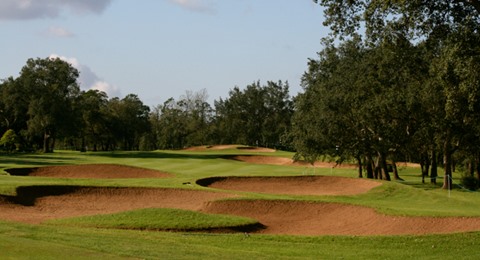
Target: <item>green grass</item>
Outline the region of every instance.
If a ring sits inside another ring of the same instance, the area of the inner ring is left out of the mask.
[[[34,225],[0,222],[0,259],[80,259],[89,258],[102,259],[117,258],[166,259],[364,259],[403,259],[407,258],[424,259],[480,259],[480,232],[440,235],[416,236],[380,236],[366,237],[344,236],[318,236],[314,237],[273,235],[213,234],[157,231],[145,231],[144,229],[186,229],[205,226],[229,226],[233,223],[248,223],[253,220],[226,218],[193,212],[161,209],[144,209],[116,214],[57,220],[49,224]],[[184,188],[183,182],[195,183],[197,179],[215,176],[296,176],[314,173],[311,169],[303,167],[267,165],[256,165],[224,159],[224,155],[241,154],[255,154],[290,157],[292,153],[283,152],[269,153],[259,153],[246,150],[231,150],[192,152],[180,151],[130,152],[82,152],[58,151],[53,154],[34,154],[0,155],[0,171],[5,168],[77,164],[105,163],[122,164],[159,170],[171,173],[175,177],[156,179],[60,179],[53,178],[0,176],[0,194],[14,195],[17,187],[31,185],[56,185],[119,186]],[[241,193],[247,198],[305,200],[337,202],[368,206],[388,214],[424,216],[480,216],[480,193],[455,189],[450,192],[441,189],[441,179],[437,186],[421,183],[420,170],[412,168],[400,168],[400,175],[406,181],[386,183],[365,194],[352,196],[313,196],[271,195],[252,193]],[[315,174],[356,177],[356,170],[336,168],[316,169]],[[161,220],[160,215],[170,216],[176,212],[175,219]],[[458,179],[460,174],[454,174],[454,184]],[[192,189],[208,189],[194,185]],[[125,230],[118,227],[144,230]]]
[[[0,225],[0,255],[3,260],[9,257],[16,259],[80,259],[88,257],[95,258],[109,258],[113,256],[119,258],[164,259],[478,259],[480,255],[478,244],[480,240],[480,233],[469,233],[445,235],[413,236],[396,236],[386,237],[382,236],[366,237],[344,236],[321,236],[315,237],[285,236],[225,234],[179,233],[101,229],[40,226],[32,226],[6,223]]]
[[[207,214],[198,212],[176,209],[154,208],[148,208],[146,209],[128,211],[114,214],[110,214],[80,217],[63,219],[52,220],[47,222],[49,224],[82,227],[109,228],[127,229],[150,230],[192,231],[197,231],[229,229],[236,229],[260,224],[256,221],[248,218],[214,214]]]

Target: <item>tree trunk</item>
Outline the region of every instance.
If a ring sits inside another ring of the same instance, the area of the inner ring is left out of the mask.
[[[420,163],[421,167],[422,175],[422,183],[425,183],[425,178],[428,177],[429,170],[430,166],[430,162],[428,154],[428,151],[427,153],[422,155]]]
[[[475,170],[477,177],[477,178],[480,182],[480,156],[478,155],[477,154],[475,161]]]
[[[52,142],[51,140],[51,145],[49,151],[51,153],[53,153],[55,148],[56,138],[54,137],[51,138]]]
[[[452,188],[452,150],[450,140],[451,139],[447,137],[444,142],[444,155],[443,153],[444,178],[443,189],[447,189],[451,190]]]
[[[392,161],[393,172],[394,176],[394,180],[403,181],[405,180],[401,178],[400,179],[398,172],[397,165],[396,167],[396,162],[394,161]]]
[[[46,129],[44,133],[43,144],[43,152],[45,153],[49,153],[51,152],[49,148],[50,148],[49,143],[50,139],[50,135]]]
[[[86,148],[85,137],[86,136],[82,135],[81,142],[81,147],[80,152],[86,152]]]
[[[430,176],[431,180],[431,184],[436,184],[436,180],[438,175],[437,157],[436,152],[435,150],[432,151],[431,166],[431,172]]]
[[[359,156],[356,157],[358,164],[358,176],[359,178],[363,178],[363,173],[362,164],[361,157]]]
[[[374,178],[377,179],[382,179],[381,171],[380,166],[380,156],[377,156],[376,161],[375,159],[374,172]]]
[[[366,157],[366,164],[367,178],[372,179],[374,178],[374,174],[372,165],[373,163],[373,161],[370,154],[369,153]]]
[[[475,163],[473,159],[472,159],[468,161],[467,166],[468,171],[469,175],[473,177],[475,172]]]
[[[379,157],[380,166],[382,177],[382,179],[384,179],[388,181],[391,181],[390,175],[388,171],[388,168],[385,156],[383,153],[380,152],[378,153]]]

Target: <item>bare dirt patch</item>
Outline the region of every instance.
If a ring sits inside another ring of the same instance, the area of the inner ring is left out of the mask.
[[[291,177],[215,177],[204,179],[197,181],[199,185],[213,188],[229,190],[252,192],[276,194],[299,195],[352,195],[365,193],[373,188],[381,185],[381,182],[363,179],[357,179],[340,177],[326,176],[293,176]]]
[[[90,164],[86,165],[51,166],[45,167],[25,168],[5,169],[10,175],[19,176],[34,176],[45,177],[68,178],[99,178],[103,179],[120,178],[162,178],[171,177],[171,175],[166,173],[154,170],[136,167],[122,165],[108,164]]]

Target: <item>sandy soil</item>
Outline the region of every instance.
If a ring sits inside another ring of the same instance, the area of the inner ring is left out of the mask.
[[[29,168],[24,168],[6,169],[5,171],[14,176],[34,176],[47,177],[70,178],[101,178],[105,179],[116,178],[160,178],[171,177],[171,175],[166,173],[149,169],[121,165],[105,164],[90,164],[86,165],[55,166]]]
[[[152,207],[185,209],[213,213],[230,214],[255,218],[266,227],[258,232],[269,234],[313,235],[388,235],[445,233],[475,231],[480,231],[480,218],[464,218],[456,217],[444,218],[387,216],[365,207],[333,203],[323,203],[277,200],[242,200],[240,195],[226,193],[180,189],[82,187],[70,186],[32,186],[17,188],[17,196],[0,196],[0,219],[35,224],[51,219],[118,212],[129,210]],[[209,180],[211,187],[234,190],[275,193],[302,195],[332,195],[355,194],[365,192],[379,184],[379,182],[357,179],[311,176],[313,177],[252,178],[228,178],[218,181]],[[63,168],[59,166],[51,168],[57,172],[65,171],[74,176],[81,175],[73,171],[99,173],[92,164],[85,169],[80,166]],[[235,200],[222,200],[228,198],[235,198]]]
[[[28,187],[23,187],[17,190],[17,197],[0,197],[0,219],[37,224],[45,220],[79,216],[114,213],[130,210],[155,207],[158,208],[173,208],[191,210],[200,210],[206,202],[224,198],[235,197],[235,195],[224,193],[176,189],[144,188],[113,188],[62,186],[32,186]]]
[[[259,233],[272,234],[309,235],[392,235],[448,233],[474,231],[480,230],[480,218],[459,218],[453,217],[445,218],[388,216],[381,214],[370,208],[334,203],[319,203],[295,201],[263,200],[235,200],[231,201],[220,201],[210,203],[204,210],[205,212],[221,214],[230,214],[248,217],[256,219],[267,227]]]
[[[220,189],[241,191],[263,193],[293,195],[352,195],[364,193],[382,184],[380,182],[364,179],[357,179],[340,177],[324,176],[296,176],[294,177],[217,177],[209,178],[197,181],[199,185]]]
[[[209,146],[204,146],[190,147],[183,150],[192,151],[198,151],[217,150],[234,149],[251,151],[256,152],[275,152],[275,150],[274,149],[259,147],[244,146],[234,145],[213,145]]]
[[[234,160],[240,161],[257,164],[285,165],[292,165],[309,167],[311,164],[307,162],[303,161],[295,161],[289,158],[258,155],[239,155],[235,156],[227,157],[227,158]],[[334,162],[315,162],[314,165],[315,167],[324,168],[330,168],[334,167],[337,168],[350,168],[352,169],[358,166],[351,164],[337,164]]]

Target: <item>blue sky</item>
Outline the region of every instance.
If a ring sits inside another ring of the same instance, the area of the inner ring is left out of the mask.
[[[328,29],[322,26],[323,12],[312,0],[0,0],[0,33],[2,40],[0,51],[0,80],[11,76],[16,77],[28,58],[56,56],[69,61],[81,71],[80,81],[82,89],[96,88],[106,91],[110,98],[116,96],[121,98],[130,93],[136,94],[149,106],[159,105],[171,97],[177,99],[188,91],[207,90],[211,104],[216,100],[228,97],[228,91],[236,86],[243,88],[255,81],[289,81],[291,96],[301,92],[300,77],[307,68],[308,58],[314,58],[321,47],[320,39],[328,35]]]

